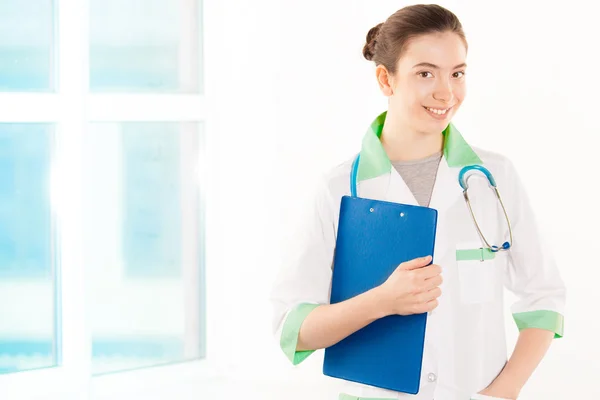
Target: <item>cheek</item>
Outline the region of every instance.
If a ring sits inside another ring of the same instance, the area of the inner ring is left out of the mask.
[[[431,96],[432,89],[432,85],[427,84],[425,81],[418,84],[414,82],[409,82],[400,89],[397,94],[399,99],[404,105],[408,109],[412,111],[419,111],[424,105],[428,103]]]
[[[433,80],[423,80],[417,84],[413,85],[412,92],[416,100],[422,105],[428,102],[432,98],[432,94],[435,90],[435,84]]]
[[[466,87],[464,84],[460,84],[455,87],[454,86],[453,93],[455,98],[459,104],[462,103],[466,95]]]

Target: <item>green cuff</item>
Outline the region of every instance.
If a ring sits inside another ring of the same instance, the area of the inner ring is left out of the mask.
[[[311,312],[320,305],[318,304],[314,304],[304,303],[299,305],[293,310],[289,314],[284,324],[281,335],[280,346],[286,356],[294,365],[298,365],[314,352],[314,350],[306,351],[296,351],[299,332],[303,322],[310,312]]]
[[[555,338],[559,338],[563,337],[564,325],[564,319],[563,315],[554,311],[544,310],[539,310],[535,311],[523,312],[513,314],[513,317],[518,327],[519,331],[529,328],[537,328],[551,331],[555,333]]]

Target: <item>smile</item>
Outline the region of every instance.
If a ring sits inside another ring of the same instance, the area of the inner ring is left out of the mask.
[[[445,115],[452,107],[444,109],[439,109],[427,107],[423,107],[427,110],[435,114],[440,115]]]

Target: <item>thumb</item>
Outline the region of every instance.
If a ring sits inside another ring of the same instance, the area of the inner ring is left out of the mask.
[[[431,262],[431,256],[427,256],[419,258],[418,258],[405,262],[400,265],[400,268],[404,270],[410,270],[417,269],[423,267],[427,265]]]

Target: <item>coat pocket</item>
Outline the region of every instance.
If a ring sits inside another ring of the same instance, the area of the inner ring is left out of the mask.
[[[481,248],[480,242],[472,242],[459,245],[456,249],[456,259],[461,302],[465,304],[478,304],[492,301],[500,297],[502,285],[498,264],[496,261],[496,253],[491,252],[489,249]]]

